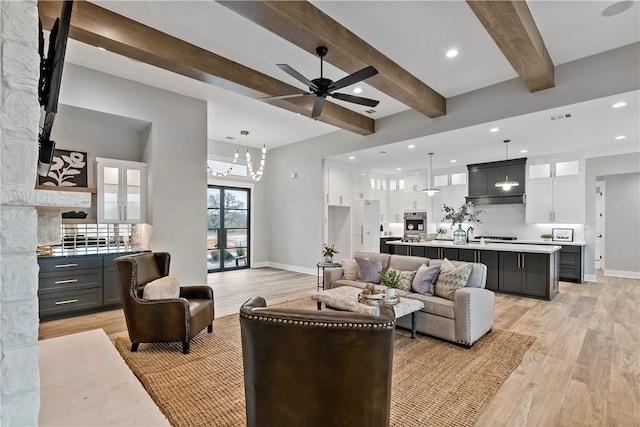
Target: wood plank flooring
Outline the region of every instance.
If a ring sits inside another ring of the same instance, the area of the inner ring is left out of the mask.
[[[576,284],[560,283],[561,293],[551,302],[496,294],[495,328],[514,331],[536,336],[537,340],[526,354],[521,364],[505,382],[476,422],[476,426],[640,426],[640,306],[640,280],[605,277],[598,276],[598,283]],[[309,296],[315,289],[316,277],[269,268],[262,268],[210,274],[208,280],[213,287],[216,297],[216,317],[236,313],[242,303],[252,296],[264,296],[269,304]],[[40,325],[40,339],[103,327],[110,337],[127,334],[122,309],[106,312],[67,319],[45,322]]]

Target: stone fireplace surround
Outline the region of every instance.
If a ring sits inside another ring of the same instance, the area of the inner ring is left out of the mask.
[[[0,102],[1,106],[0,129],[0,425],[37,425],[39,407],[38,328],[38,269],[36,253],[36,245],[60,242],[60,212],[75,208],[90,207],[90,194],[35,190],[38,130],[40,115],[37,93],[39,63],[37,34],[38,22],[37,2],[33,0],[14,1],[0,0]]]

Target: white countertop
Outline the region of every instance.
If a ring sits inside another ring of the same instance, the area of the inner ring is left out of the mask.
[[[510,241],[510,243],[517,244],[527,244],[550,245],[573,246],[585,246],[586,244],[585,242],[573,241],[575,242],[555,241],[544,241],[539,239],[537,240],[531,240],[519,239],[514,241]]]
[[[537,253],[542,253],[549,254],[560,250],[561,246],[545,244],[546,245],[528,244],[520,244],[496,242],[488,242],[483,245],[479,243],[469,243],[465,245],[454,245],[452,241],[437,240],[421,242],[403,242],[399,240],[397,241],[388,241],[387,244],[411,246],[449,247],[455,248],[499,251]]]

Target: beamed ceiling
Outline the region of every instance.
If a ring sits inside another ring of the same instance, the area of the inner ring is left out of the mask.
[[[253,98],[303,92],[299,88],[210,51],[86,1],[75,1],[70,32],[71,38],[136,60]],[[219,3],[275,34],[309,52],[314,52],[317,46],[327,46],[331,54],[326,57],[326,61],[345,72],[352,73],[368,65],[378,68],[379,74],[367,80],[366,83],[427,117],[435,118],[446,114],[446,98],[309,2],[299,1],[219,1]],[[525,1],[467,1],[470,7],[531,92],[554,87],[553,64]],[[334,103],[327,102],[318,120],[364,136],[375,132],[375,120]],[[286,110],[308,116],[314,103],[311,96],[268,101]],[[60,15],[61,2],[41,1],[38,6],[40,16],[46,29],[50,29],[56,17]]]

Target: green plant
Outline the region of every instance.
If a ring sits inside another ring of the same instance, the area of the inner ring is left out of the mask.
[[[336,248],[334,244],[329,245],[325,242],[323,245],[322,253],[324,257],[332,257],[336,254],[340,252],[340,250]]]
[[[443,235],[447,233],[447,232],[446,228],[442,227],[438,227],[440,228],[437,228],[436,232],[438,233],[436,234]]]
[[[397,288],[401,279],[400,274],[397,270],[388,270],[382,275],[381,279],[381,283],[389,288]]]
[[[553,238],[553,234],[545,233],[543,235],[542,233],[540,237],[543,239],[551,239]]]
[[[245,255],[245,249],[243,248],[237,248],[236,251],[236,256],[240,257],[241,256]]]
[[[443,208],[446,214],[441,221],[451,221],[453,225],[458,223],[471,222],[482,222],[478,219],[478,215],[483,211],[479,210],[475,211],[474,206],[470,201],[464,204],[457,210],[444,204]]]

